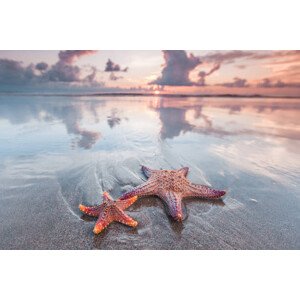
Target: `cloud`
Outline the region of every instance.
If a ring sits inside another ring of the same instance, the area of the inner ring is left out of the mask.
[[[284,82],[281,80],[272,81],[268,78],[264,78],[260,83],[258,83],[257,87],[268,88],[287,88],[285,87],[294,88],[299,88],[300,86],[300,82]]]
[[[190,72],[196,68],[201,62],[200,58],[195,56],[192,54],[187,55],[186,51],[182,50],[165,50],[163,52],[165,64],[162,70],[162,75],[155,80],[148,84],[155,84],[165,86],[188,86],[197,85],[197,83],[191,81],[189,77]]]
[[[128,67],[126,67],[122,69],[119,64],[116,64],[111,60],[109,58],[106,64],[104,72],[110,72],[109,80],[115,81],[124,77],[121,76],[117,76],[113,73],[118,72],[126,72],[128,71]]]
[[[165,86],[206,86],[206,78],[221,68],[222,64],[234,63],[238,59],[251,57],[257,52],[253,51],[217,51],[204,55],[200,58],[193,55],[194,54],[187,55],[186,51],[180,50],[174,51],[163,51],[165,63],[162,71],[162,75],[148,84],[155,84]],[[198,82],[191,81],[189,77],[191,71],[192,71],[202,63],[213,64],[211,70],[207,72],[201,70],[198,74]],[[225,83],[226,85],[243,87],[248,86],[242,79],[237,78],[233,83]],[[245,68],[244,64],[241,68]]]
[[[64,62],[59,61],[54,65],[45,73],[42,76],[43,79],[47,81],[56,82],[77,82],[81,81],[81,70],[78,66],[74,66],[69,64],[65,64]]]
[[[205,86],[206,84],[205,80],[207,76],[211,75],[213,73],[218,70],[219,70],[221,65],[220,64],[216,64],[209,72],[201,71],[198,73],[199,78],[198,83],[199,86]]]
[[[233,51],[216,51],[214,52],[203,56],[202,59],[205,62],[212,62],[220,64],[223,63],[234,63],[236,59],[247,58],[254,57],[252,56],[256,53],[253,51],[249,51],[235,50]]]
[[[226,87],[235,88],[244,88],[249,87],[249,86],[246,79],[243,79],[236,77],[233,80],[233,82],[230,82],[218,84],[218,85]]]
[[[43,71],[47,70],[48,68],[48,64],[44,62],[39,62],[41,63],[38,63],[35,65],[35,69],[42,72]]]
[[[47,81],[56,82],[86,82],[86,81],[90,82],[95,79],[96,75],[96,69],[92,66],[92,73],[86,76],[83,80],[81,76],[82,70],[77,66],[73,65],[74,61],[85,55],[90,55],[95,53],[98,51],[90,50],[67,50],[65,51],[61,51],[58,53],[59,61],[51,67],[48,71],[43,74],[43,79]]]
[[[216,51],[212,53],[202,56],[201,59],[204,63],[214,63],[214,65],[212,69],[208,72],[200,71],[198,74],[199,78],[198,83],[199,86],[206,86],[206,77],[210,75],[216,71],[219,70],[222,64],[227,64],[234,63],[236,59],[247,58],[248,58],[254,55],[254,51],[245,51],[237,50],[235,51]],[[239,82],[235,82],[233,83],[225,83],[228,84],[243,84]],[[244,64],[243,66],[239,68],[245,68]]]
[[[280,76],[293,78],[297,77],[298,79],[300,76],[300,64],[296,65],[291,65],[286,68],[279,71],[278,74],[280,74]],[[300,58],[299,61],[297,62],[300,62]]]
[[[119,79],[122,79],[124,77],[120,76],[116,76],[113,71],[112,73],[111,71],[109,78],[110,80],[115,81]]]
[[[95,67],[91,67],[91,73],[83,77],[83,73],[81,68],[72,64],[75,60],[84,55],[88,55],[95,52],[90,50],[84,51],[74,50],[68,51],[60,51],[58,55],[58,62],[49,67],[47,63],[43,62],[38,63],[35,65],[31,64],[25,67],[22,62],[6,59],[0,59],[0,85],[4,86],[23,85],[46,84],[51,82],[62,83],[96,83],[96,75],[97,71]]]
[[[300,57],[300,50],[282,50],[278,51],[256,51],[252,56],[253,59],[286,59],[286,58],[291,59],[291,57],[293,57],[297,60],[295,61],[299,61]],[[280,62],[280,63],[285,63],[288,61],[282,60]],[[275,63],[279,63],[279,62],[275,62]]]
[[[84,81],[91,83],[92,83],[96,81],[97,69],[96,67],[91,67],[91,73],[84,78]]]
[[[0,59],[0,84],[4,84],[2,85],[9,84],[7,85],[14,84],[19,85],[26,84],[35,80],[37,77],[34,72],[34,66],[35,65],[31,64],[25,68],[22,63],[18,61],[6,59]]]
[[[122,70],[119,64],[115,64],[112,60],[108,59],[108,62],[107,60],[106,66],[104,71],[107,72],[126,72],[128,71],[128,67],[127,67],[123,69]]]
[[[67,64],[71,64],[82,56],[94,54],[98,51],[92,50],[67,50],[65,51],[59,51],[59,55],[58,53],[59,59],[60,61],[65,63]]]
[[[280,63],[284,63],[289,62],[284,59],[288,59],[292,62],[299,61],[300,57],[300,51],[298,50],[263,51],[250,51],[235,50],[231,51],[216,51],[203,56],[202,58],[203,62],[208,62],[227,63],[227,64],[236,62],[234,60],[245,58],[251,60],[279,59],[281,61],[274,61],[275,64]]]

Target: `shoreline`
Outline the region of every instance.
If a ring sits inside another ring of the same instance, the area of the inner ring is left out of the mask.
[[[114,97],[159,97],[182,98],[187,98],[191,97],[196,98],[258,98],[279,99],[283,98],[288,99],[300,99],[300,96],[277,96],[254,94],[245,95],[235,94],[173,94],[167,93],[163,94],[147,93],[82,93],[84,94],[78,93],[35,93],[13,92],[0,92],[0,96],[34,96],[57,97],[82,97],[86,96],[93,97],[105,96]]]

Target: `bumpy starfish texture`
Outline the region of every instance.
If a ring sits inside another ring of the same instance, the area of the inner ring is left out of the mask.
[[[185,167],[178,170],[153,170],[142,165],[142,169],[148,180],[144,183],[138,186],[125,194],[119,199],[123,201],[131,197],[138,196],[146,196],[155,195],[161,198],[167,206],[169,214],[177,221],[182,221],[183,217],[182,210],[182,199],[189,197],[196,197],[210,199],[217,199],[223,196],[227,192],[220,190],[216,190],[204,185],[193,184],[186,178],[189,169]]]
[[[124,210],[128,208],[131,205],[137,200],[137,196],[130,197],[127,199],[122,201],[118,200],[114,201],[107,192],[103,192],[103,203],[99,205],[95,206],[88,207],[81,204],[79,205],[79,209],[84,213],[90,216],[99,217],[96,223],[93,232],[98,235],[104,229],[111,223],[114,221],[120,222],[121,223],[132,227],[136,227],[138,223],[133,219],[124,213]]]

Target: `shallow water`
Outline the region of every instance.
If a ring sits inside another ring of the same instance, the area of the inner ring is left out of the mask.
[[[117,97],[7,96],[1,95],[0,103],[0,249],[300,249],[300,205],[299,188],[300,162],[299,158],[300,134],[300,99],[212,98]],[[139,222],[139,226],[133,229],[116,223],[112,224],[99,236],[94,236],[92,231],[95,220],[84,216],[78,210],[78,203],[95,204],[102,201],[102,192],[107,190],[115,197],[146,180],[140,169],[141,164],[154,168],[176,169],[187,165],[190,169],[188,177],[195,183],[204,184],[229,191],[223,200],[207,201],[196,199],[184,199],[185,220],[181,223],[174,222],[168,217],[161,201],[156,197],[141,198],[128,209],[128,214]]]

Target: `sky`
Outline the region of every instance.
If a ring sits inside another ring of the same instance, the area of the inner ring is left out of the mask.
[[[39,92],[120,93],[137,93],[135,92],[162,94],[220,94],[286,96],[293,96],[300,97],[300,50],[260,51],[242,51],[238,50],[222,51],[185,50],[127,51],[64,50],[60,51],[0,51],[0,92]]]

